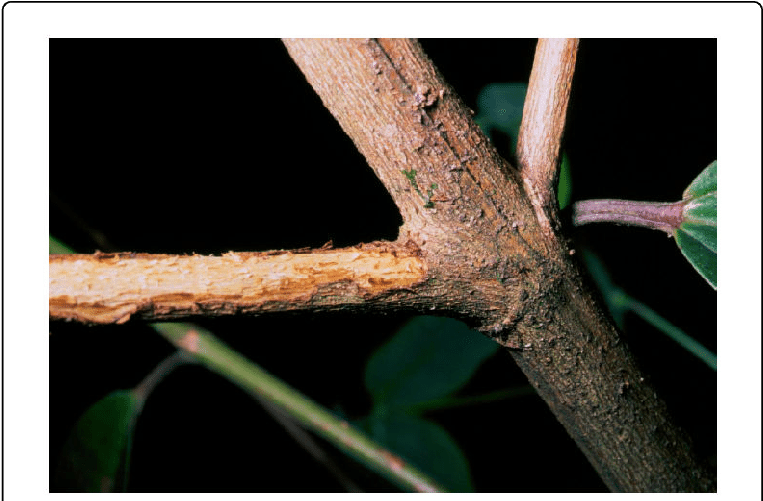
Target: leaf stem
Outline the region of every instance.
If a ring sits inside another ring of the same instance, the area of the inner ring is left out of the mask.
[[[689,352],[701,360],[716,372],[717,370],[717,356],[698,341],[675,326],[662,317],[646,305],[632,298],[628,297],[628,308],[634,313],[650,324],[664,333]]]
[[[672,203],[644,202],[621,200],[601,199],[603,200],[588,200],[577,202],[573,207],[573,225],[578,226],[590,223],[603,222],[642,227],[664,231],[670,235],[679,227],[683,219],[682,210],[684,205],[683,201]]]
[[[645,304],[632,297],[622,289],[614,284],[609,276],[603,263],[593,252],[581,248],[581,254],[592,277],[601,291],[608,308],[618,325],[622,326],[624,312],[631,312],[662,332],[705,363],[712,369],[717,371],[717,356],[694,338],[670,322]]]
[[[422,472],[373,441],[347,423],[258,366],[224,344],[208,331],[194,324],[164,323],[152,325],[160,334],[176,346],[189,352],[203,365],[234,383],[281,408],[305,427],[322,436],[339,448],[404,489],[419,492],[443,492],[442,488]]]
[[[195,363],[195,359],[186,352],[179,350],[166,358],[147,376],[133,390],[135,395],[138,399],[135,414],[139,414],[145,401],[156,386],[170,373],[176,368],[184,364]]]

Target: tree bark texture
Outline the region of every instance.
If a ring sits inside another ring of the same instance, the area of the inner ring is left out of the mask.
[[[525,150],[520,150],[525,172],[541,173],[525,181],[504,161],[469,117],[470,112],[438,73],[416,42],[405,40],[285,40],[288,50],[320,97],[390,191],[401,210],[405,222],[399,237],[416,242],[430,266],[429,278],[459,285],[465,297],[476,293],[482,283],[500,281],[504,296],[490,294],[483,308],[495,313],[464,312],[484,331],[506,345],[522,346],[513,357],[612,490],[665,492],[714,490],[714,478],[695,460],[687,437],[673,424],[665,406],[651,388],[616,331],[586,290],[565,243],[535,216],[533,205],[540,197],[523,191],[525,185],[553,195],[548,164],[556,164],[560,129],[533,137],[527,130],[545,130],[540,124],[523,125]],[[552,44],[542,40],[536,64],[547,58],[554,67],[565,69],[560,80],[549,74],[533,78],[555,83],[545,97],[534,95],[531,81],[525,112],[530,120],[563,124],[567,96],[576,43],[563,43],[559,50],[548,50]],[[424,207],[419,193],[432,186],[434,207]],[[551,146],[529,148],[528,138],[550,140]],[[400,172],[416,172],[415,185],[411,188]]]
[[[550,234],[559,227],[556,217],[556,186],[558,179],[558,162],[576,59],[578,39],[540,39],[538,43],[524,107],[522,123],[518,137],[517,154],[519,166],[526,189],[536,210],[536,216]]]
[[[558,233],[553,202],[553,183],[577,42],[541,42],[528,93],[520,151],[522,174],[507,163],[471,119],[471,114],[415,41],[370,39],[283,40],[288,51],[324,103],[367,160],[400,209],[404,222],[396,242],[376,242],[356,248],[209,257],[125,255],[50,257],[51,317],[90,321],[125,321],[131,315],[157,320],[197,314],[254,313],[287,309],[337,309],[415,311],[458,317],[510,349],[515,360],[612,491],[714,491],[715,479],[694,457],[688,439],[671,420],[666,408],[643,376],[617,332],[588,291],[571,255],[575,253]],[[116,283],[119,267],[130,267],[133,260],[143,266],[127,283]],[[214,269],[227,288],[212,286],[205,271]],[[121,302],[142,280],[150,296],[137,295]],[[103,291],[97,280],[113,284]],[[101,308],[89,318],[83,312]]]

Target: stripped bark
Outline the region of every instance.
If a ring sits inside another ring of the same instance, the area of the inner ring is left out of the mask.
[[[95,324],[126,323],[133,315],[148,320],[166,320],[197,315],[213,316],[239,314],[260,314],[271,311],[293,311],[320,308],[327,310],[350,309],[358,305],[383,309],[383,305],[396,305],[415,295],[415,287],[425,276],[426,266],[414,247],[379,244],[354,248],[252,253],[229,253],[222,256],[129,254],[50,255],[50,318]]]
[[[235,258],[222,256],[206,261],[190,256],[183,263],[196,261],[214,269],[233,259],[227,271],[234,296],[248,298],[240,311],[265,312],[274,304],[314,309],[345,307],[367,312],[376,309],[425,311],[458,317],[511,349],[515,360],[612,491],[714,491],[715,479],[693,456],[688,439],[675,425],[614,328],[585,287],[567,243],[543,217],[555,217],[546,188],[553,177],[549,171],[523,168],[524,177],[504,161],[470,118],[470,112],[443,79],[414,40],[284,40],[292,58],[389,191],[405,220],[396,242],[354,249],[316,251],[314,262],[285,254],[238,256],[247,263],[246,272]],[[214,290],[214,308],[197,298],[180,297],[178,302],[188,304],[185,314],[227,313],[226,293]],[[135,314],[154,319],[175,318],[175,296],[167,308],[152,307],[106,315],[115,322]],[[63,277],[51,257],[51,284],[58,279],[75,290],[66,291],[67,304],[76,310],[87,286]],[[355,272],[335,254],[372,252],[377,246],[388,249],[369,258],[368,274]],[[531,86],[526,115],[568,91],[568,79],[555,79],[556,91],[534,100]],[[292,276],[267,282],[267,269],[279,259],[288,260]],[[148,261],[152,258],[119,255],[100,260],[116,267],[131,259]],[[271,283],[251,296],[246,292],[252,283]],[[266,291],[278,295],[294,286],[292,296],[267,299]],[[372,281],[397,268],[390,283]],[[558,146],[562,128],[555,127],[550,140]],[[205,294],[213,290],[202,274],[200,291]],[[325,264],[329,260],[328,275],[311,276]],[[555,158],[553,150],[545,150],[545,166]],[[148,275],[136,275],[131,281],[143,279],[153,286]],[[534,152],[522,162],[532,166]],[[178,258],[160,255],[157,262]],[[539,58],[538,66],[554,58]],[[163,290],[158,296],[179,293]]]

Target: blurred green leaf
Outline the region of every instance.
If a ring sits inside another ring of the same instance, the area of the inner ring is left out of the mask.
[[[683,254],[701,276],[705,278],[713,288],[717,290],[717,161],[713,161],[689,186],[684,193],[683,200],[686,202],[683,209],[683,221],[674,234],[676,242]]]
[[[475,119],[488,136],[492,136],[492,129],[496,129],[510,136],[513,156],[516,151],[516,143],[523,113],[523,107],[528,83],[494,83],[487,85],[481,90],[477,100],[478,112]]]
[[[558,184],[557,189],[557,199],[560,209],[564,209],[571,202],[572,188],[572,181],[569,158],[563,150],[561,159]]]
[[[54,478],[53,489],[59,492],[113,492],[123,490],[126,485],[127,466],[131,445],[131,435],[134,414],[139,411],[141,403],[133,391],[121,390],[111,393],[91,406],[80,418],[64,444]]]
[[[370,358],[366,370],[365,378],[366,386],[376,402],[390,407],[411,405],[419,402],[443,397],[464,385],[483,361],[497,351],[497,343],[468,328],[463,322],[443,317],[422,316],[413,318]]]
[[[415,466],[425,471],[449,490],[460,492],[472,490],[468,463],[458,445],[446,430],[418,415],[415,405],[445,397],[462,387],[471,377],[482,362],[497,351],[499,345],[469,328],[462,322],[444,317],[418,316],[409,321],[383,346],[372,355],[366,367],[365,381],[374,403],[372,410],[364,425],[373,438]]]
[[[88,408],[79,419],[70,433],[61,451],[51,491],[59,492],[121,492],[126,490],[129,474],[130,456],[134,427],[145,401],[159,382],[177,367],[193,360],[186,352],[177,351],[166,358],[133,389],[114,391]]]
[[[53,237],[49,235],[49,254],[70,254],[75,252],[70,248],[58,240]]]
[[[375,413],[365,422],[368,433],[376,440],[404,460],[425,471],[450,492],[473,492],[468,461],[458,445],[449,433],[439,425],[416,415],[394,412],[396,413]]]
[[[528,83],[495,83],[489,84],[482,88],[477,99],[478,112],[474,120],[495,143],[494,130],[499,131],[509,137],[511,161],[515,158],[519,131],[523,114],[523,109]],[[561,154],[559,177],[557,188],[557,199],[561,210],[570,203],[572,187],[569,158],[563,150]]]

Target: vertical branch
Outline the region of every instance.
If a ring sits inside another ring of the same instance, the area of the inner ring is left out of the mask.
[[[553,230],[550,220],[554,218],[559,155],[577,52],[578,39],[539,39],[530,78],[518,140],[517,156],[526,191],[531,200],[537,216],[547,231]]]

